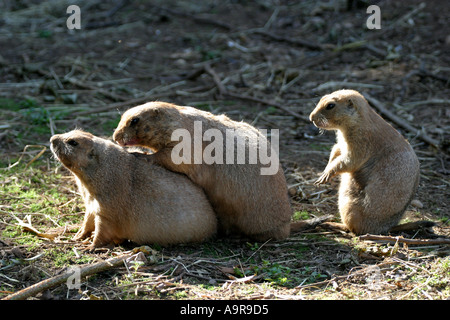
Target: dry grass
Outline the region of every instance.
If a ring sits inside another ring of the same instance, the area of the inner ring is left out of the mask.
[[[67,1],[3,1],[0,29],[0,119],[0,236],[0,298],[66,271],[68,267],[93,265],[99,261],[126,253],[134,246],[129,243],[108,252],[86,253],[86,244],[70,241],[85,211],[70,175],[51,158],[47,143],[52,134],[80,127],[98,135],[110,136],[119,120],[120,112],[133,105],[155,99],[194,106],[217,113],[226,112],[232,119],[249,121],[259,128],[280,129],[280,156],[290,188],[291,199],[296,218],[309,218],[331,214],[336,216],[336,181],[317,189],[311,184],[325,165],[334,138],[332,134],[319,135],[306,119],[321,95],[341,87],[354,88],[375,97],[396,116],[424,134],[394,124],[410,141],[421,161],[422,179],[414,206],[408,208],[405,221],[430,219],[438,223],[434,228],[400,236],[410,239],[446,239],[450,236],[448,198],[448,143],[449,139],[448,88],[449,61],[443,48],[448,41],[441,9],[431,1],[424,6],[417,1],[395,3],[379,1],[384,16],[381,33],[364,28],[365,8],[355,8],[351,11],[310,1],[274,5],[262,1],[252,5],[233,2],[174,3],[170,8],[166,2],[82,1],[82,29],[69,32],[65,27]],[[215,239],[198,246],[183,245],[164,248],[154,245],[143,263],[129,263],[83,278],[80,290],[70,290],[64,284],[35,295],[30,299],[137,299],[192,300],[229,299],[247,300],[348,299],[448,299],[450,276],[449,246],[445,244],[407,244],[368,240],[320,227],[294,235],[285,241],[256,243],[235,239]],[[437,149],[423,139],[424,135],[437,142]]]

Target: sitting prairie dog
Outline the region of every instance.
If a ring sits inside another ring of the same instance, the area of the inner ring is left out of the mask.
[[[398,224],[406,208],[410,202],[418,186],[419,180],[419,162],[415,153],[410,145],[402,135],[376,113],[361,94],[353,90],[340,90],[324,96],[310,115],[310,119],[318,128],[328,130],[336,130],[337,142],[332,149],[328,164],[316,184],[322,184],[328,182],[334,176],[339,174],[341,178],[339,190],[338,204],[341,220],[349,230],[356,234],[373,233],[385,233]]]
[[[290,221],[292,214],[288,194],[286,180],[278,159],[278,155],[272,149],[270,165],[261,164],[260,158],[253,164],[248,161],[249,147],[255,147],[257,151],[262,144],[270,151],[270,143],[260,131],[245,122],[236,122],[223,115],[217,115],[191,107],[185,107],[163,102],[150,102],[127,110],[123,115],[113,136],[116,142],[123,146],[135,145],[149,147],[155,151],[156,161],[170,170],[185,174],[205,191],[219,219],[219,230],[225,234],[233,233],[246,236],[259,241],[271,239],[278,240],[288,237],[290,233]],[[196,161],[195,156],[198,145],[201,154],[207,152],[213,138],[206,141],[201,137],[196,141],[196,135],[206,134],[210,129],[224,138],[219,144],[223,148],[222,163],[215,161],[208,162],[203,159]],[[172,141],[172,136],[177,128],[189,133],[192,138],[189,145],[193,153],[183,161],[175,161],[172,156],[180,141]],[[237,159],[240,146],[246,150],[244,163],[238,163]],[[233,147],[229,149],[227,137],[231,130],[235,135]],[[263,169],[273,169],[271,174],[262,174]],[[248,142],[242,142],[241,138],[247,138]],[[201,127],[201,133],[195,130]]]
[[[141,244],[156,243],[162,245],[202,241],[215,234],[217,223],[215,214],[203,191],[184,176],[170,171],[154,163],[154,156],[141,153],[132,153],[112,142],[79,130],[74,130],[64,134],[58,134],[51,137],[51,149],[54,154],[73,174],[85,203],[86,211],[82,227],[75,239],[85,239],[95,231],[91,249],[99,247],[110,247],[125,240],[129,240]]]

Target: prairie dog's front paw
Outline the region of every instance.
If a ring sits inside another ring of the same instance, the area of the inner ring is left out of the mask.
[[[317,185],[324,184],[330,181],[332,177],[331,173],[326,171],[322,173],[322,174],[314,184]]]
[[[74,235],[73,240],[75,241],[79,241],[84,240],[88,238],[92,235],[92,232],[88,231],[83,228],[82,228]]]

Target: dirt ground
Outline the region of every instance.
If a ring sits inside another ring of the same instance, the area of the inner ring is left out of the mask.
[[[386,241],[366,240],[344,232],[319,228],[293,235],[288,240],[257,243],[232,239],[214,239],[200,246],[182,245],[168,248],[152,247],[142,264],[121,265],[83,280],[79,291],[61,284],[27,298],[34,299],[233,299],[242,300],[279,299],[284,300],[311,299],[449,299],[450,267],[448,239],[450,235],[449,172],[450,110],[447,106],[449,102],[450,47],[448,1],[231,1],[76,1],[81,9],[81,29],[68,30],[66,22],[70,15],[65,9],[75,1],[4,0],[0,5],[0,147],[1,154],[0,245],[0,297],[5,297],[42,280],[62,274],[72,265],[86,266],[126,253],[133,245],[126,244],[111,251],[88,253],[81,251],[86,245],[70,241],[74,233],[67,229],[53,240],[42,238],[20,225],[31,213],[33,226],[45,233],[56,226],[63,227],[79,223],[83,208],[70,174],[56,163],[48,149],[50,135],[80,127],[100,136],[111,136],[123,110],[146,101],[157,100],[192,106],[248,122],[259,128],[279,130],[280,158],[288,181],[293,210],[300,217],[312,218],[330,214],[338,221],[336,194],[339,179],[318,188],[313,183],[325,166],[335,138],[332,132],[319,133],[307,118],[322,95],[342,88],[355,89],[379,102],[369,100],[378,112],[410,141],[421,162],[421,180],[417,195],[405,214],[405,221],[428,220],[436,222],[434,227],[407,234],[390,235]],[[55,189],[56,209],[67,220],[60,220],[50,215],[32,215],[34,200],[26,200],[24,194],[31,188],[47,197],[46,190]],[[381,10],[381,29],[368,29],[366,22],[371,15],[365,11],[370,4],[376,4]],[[394,236],[418,242],[404,243]],[[19,181],[32,181],[25,188]],[[14,194],[12,186],[20,186]]]

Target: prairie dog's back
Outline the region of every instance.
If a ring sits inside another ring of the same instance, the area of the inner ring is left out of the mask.
[[[270,149],[270,143],[260,131],[248,124],[234,121],[223,115],[217,115],[190,107],[177,106],[160,102],[152,102],[126,110],[114,134],[115,141],[121,145],[139,145],[149,147],[156,151],[155,156],[159,163],[170,170],[185,174],[206,192],[219,218],[223,230],[227,233],[236,231],[260,240],[285,238],[289,235],[292,212],[289,201],[286,181],[276,152]],[[172,141],[172,134],[179,129],[188,133],[191,138],[187,144],[191,153],[185,158],[189,161],[174,161],[173,156],[179,154],[180,141]],[[260,162],[261,149],[256,149],[264,143],[270,154],[268,164]],[[219,152],[211,152],[211,144],[204,138],[206,134],[216,135],[210,139],[223,153],[216,157]],[[257,154],[257,161],[250,163],[249,156],[250,146]],[[231,138],[237,143],[230,147],[226,142],[231,131],[235,135]],[[238,163],[237,153],[244,157],[244,163]],[[201,156],[198,162],[195,157],[196,153]],[[226,161],[234,157],[230,164]],[[234,154],[228,159],[231,150]],[[205,155],[210,157],[206,160]]]

